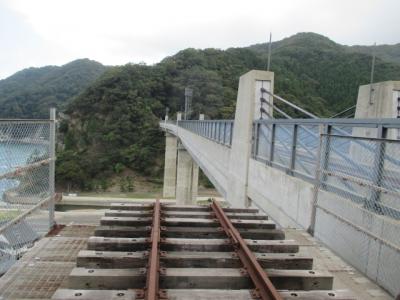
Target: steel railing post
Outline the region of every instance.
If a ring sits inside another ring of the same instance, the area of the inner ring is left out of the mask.
[[[329,138],[326,136],[321,135],[326,132],[326,126],[320,124],[319,129],[319,137],[317,153],[316,157],[317,159],[315,169],[315,178],[313,194],[312,205],[311,216],[310,225],[308,229],[308,232],[314,237],[316,218],[316,212],[318,201],[318,196],[321,180],[320,182],[321,175],[320,168],[321,164],[321,160],[323,140],[325,138]]]
[[[377,151],[375,151],[374,157],[373,168],[374,172],[372,172],[372,181],[374,186],[381,186],[384,168],[384,164],[386,148],[386,142],[381,140],[376,140],[377,147]],[[364,205],[365,207],[373,210],[381,214],[381,208],[379,204],[381,195],[380,191],[372,187],[371,195],[370,199]],[[379,125],[377,129],[377,138],[382,139],[386,138],[387,134],[387,130],[383,125]]]
[[[274,123],[272,123],[271,132],[270,153],[269,151],[269,162],[271,166],[274,159],[274,156],[275,138],[276,124]]]
[[[296,151],[297,143],[297,137],[298,125],[294,123],[293,128],[292,142],[291,149],[290,163],[289,167],[290,171],[289,172],[293,174],[293,170],[295,169]]]
[[[54,213],[55,209],[55,158],[56,160],[55,153],[56,131],[56,109],[51,107],[50,112],[50,116],[49,147],[49,156],[50,160],[49,167],[49,191],[50,199],[48,207],[49,211],[49,229],[51,230],[55,223]]]
[[[325,138],[323,139],[324,143],[322,143],[321,148],[321,153],[320,172],[328,170],[330,152],[331,150],[331,145],[330,135],[332,131],[332,126],[328,124],[324,125],[323,132]],[[323,186],[325,189],[324,181],[325,183],[327,179],[327,175],[326,172],[323,172],[321,177],[320,175],[320,186]]]
[[[225,146],[226,142],[226,124],[227,124],[225,120],[223,128],[223,143]]]
[[[233,134],[234,124],[232,121],[230,124],[230,138],[229,145],[232,146]]]

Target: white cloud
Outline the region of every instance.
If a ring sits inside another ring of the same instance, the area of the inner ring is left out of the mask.
[[[338,42],[349,44],[393,43],[399,42],[400,30],[398,14],[400,2],[396,0],[330,0],[282,0],[278,1],[264,0],[232,1],[220,0],[187,1],[177,0],[161,1],[105,0],[0,0],[0,16],[2,7],[7,9],[6,13],[10,16],[7,29],[0,32],[2,43],[8,44],[10,48],[23,43],[21,54],[17,57],[0,48],[0,55],[11,55],[7,65],[15,65],[7,70],[0,71],[0,77],[30,65],[60,64],[76,58],[88,57],[106,64],[120,64],[143,61],[153,63],[186,47],[204,48],[209,47],[225,48],[233,46],[244,46],[265,41],[270,30],[275,40],[303,31],[311,31],[323,34]],[[27,36],[25,41],[13,42],[9,40],[14,33],[16,24],[24,24],[25,32]]]

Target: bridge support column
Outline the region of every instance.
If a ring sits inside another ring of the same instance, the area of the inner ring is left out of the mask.
[[[192,199],[192,204],[196,204],[197,200],[198,192],[198,187],[199,171],[199,167],[194,160],[192,160],[193,162],[192,181],[191,189],[192,193],[191,201]]]
[[[176,194],[176,187],[177,165],[177,138],[173,135],[169,133],[166,133],[165,163],[164,170],[163,194],[163,198],[175,198]]]
[[[199,168],[185,148],[181,144],[178,148],[178,168],[177,172],[176,195],[176,203],[179,205],[194,204],[197,198],[198,180],[198,176]]]
[[[252,133],[253,121],[263,116],[272,117],[272,111],[273,99],[266,93],[261,93],[261,88],[273,93],[274,79],[274,72],[253,70],[240,77],[235,115],[235,119],[230,156],[229,172],[227,188],[227,201],[232,205],[238,207],[245,207],[251,205],[247,195],[249,160],[251,159],[252,139]],[[269,103],[268,106],[265,102]]]

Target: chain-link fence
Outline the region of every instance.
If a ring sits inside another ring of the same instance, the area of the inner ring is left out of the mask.
[[[333,249],[340,252],[341,256],[362,272],[394,294],[399,292],[398,287],[400,276],[400,168],[399,164],[400,150],[400,141],[396,140],[339,135],[321,134],[321,152],[317,179],[315,205],[316,209],[314,229],[315,235]]]
[[[0,274],[5,272],[10,266],[17,259],[34,244],[34,242],[47,233],[54,222],[54,163],[55,157],[54,153],[55,141],[55,111],[51,110],[51,120],[0,120]]]

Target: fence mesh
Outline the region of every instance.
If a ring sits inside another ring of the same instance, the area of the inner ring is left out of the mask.
[[[316,208],[315,235],[334,249],[340,249],[341,256],[376,282],[388,288],[391,293],[398,293],[398,286],[395,282],[400,278],[400,263],[399,259],[400,247],[400,175],[398,161],[400,154],[400,141],[396,140],[364,138],[358,138],[353,136],[321,135],[320,175],[316,201]]]
[[[274,151],[273,157],[275,162],[282,166],[289,167],[290,163],[291,153],[291,148],[293,137],[293,125],[276,125],[275,132],[275,143],[273,151]]]
[[[0,273],[4,273],[14,261],[32,246],[35,241],[48,232],[50,224],[49,216],[50,182],[55,179],[50,177],[51,152],[50,137],[51,125],[50,121],[12,121],[0,120],[0,127]]]
[[[314,177],[316,169],[316,164],[318,160],[319,134],[319,126],[313,125],[299,125],[297,129],[296,153],[295,158],[295,163],[294,167],[296,171],[307,176]]]

